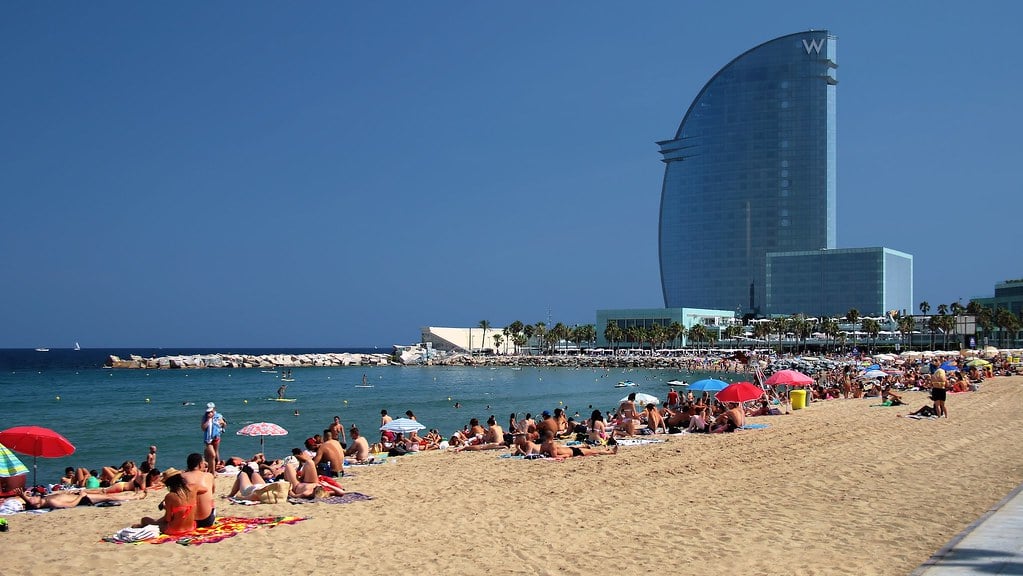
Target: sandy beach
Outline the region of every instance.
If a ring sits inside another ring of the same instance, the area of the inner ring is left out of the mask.
[[[155,515],[163,492],[112,508],[81,507],[44,514],[7,516],[11,531],[0,534],[7,574],[92,574],[116,570],[145,571],[164,566],[185,573],[277,574],[281,572],[383,574],[409,571],[421,574],[590,574],[604,572],[703,574],[908,574],[1023,481],[1023,465],[1018,456],[1023,440],[1023,377],[1002,377],[986,380],[980,392],[949,395],[947,421],[898,418],[928,402],[926,392],[907,392],[908,407],[871,407],[878,399],[825,401],[789,415],[751,419],[770,427],[728,434],[667,436],[665,443],[622,448],[618,455],[577,458],[560,462],[501,459],[498,452],[416,454],[384,465],[354,468],[344,487],[373,496],[373,501],[344,504],[238,506],[222,501],[220,515],[255,516],[293,515],[311,518],[297,524],[259,530],[203,546],[104,543],[100,540],[146,515]],[[218,478],[220,493],[226,493],[232,479]]]

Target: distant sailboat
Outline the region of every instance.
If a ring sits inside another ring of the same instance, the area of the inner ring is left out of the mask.
[[[76,351],[82,350],[80,345],[79,342],[75,341],[73,349]]]

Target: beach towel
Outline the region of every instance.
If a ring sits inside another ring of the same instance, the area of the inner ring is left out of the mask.
[[[126,530],[135,531],[146,529],[132,529],[128,528],[120,531],[112,537],[104,538],[103,541],[115,543],[140,543],[161,544],[172,542],[184,545],[197,545],[220,542],[225,539],[263,527],[272,528],[281,525],[294,524],[308,518],[291,516],[262,517],[252,518],[226,516],[218,519],[212,527],[204,528],[198,528],[186,534],[176,535],[160,534],[144,539],[138,539],[142,532],[125,532]],[[124,536],[132,539],[121,539],[120,536]]]
[[[19,498],[10,498],[0,503],[0,516],[9,515],[20,513],[35,514],[43,514],[51,511],[51,508],[31,509],[26,509],[23,501]]]
[[[363,501],[372,500],[372,496],[356,492],[349,492],[343,495],[336,495],[320,498],[309,499],[297,498],[289,498],[288,502],[295,505],[304,504],[322,503],[329,504],[346,504]]]
[[[743,426],[738,429],[741,430],[751,430],[764,429],[768,427],[769,425],[765,423],[751,423]]]
[[[617,442],[619,446],[635,446],[651,444],[662,443],[665,441],[661,439],[649,439],[627,438],[619,438]]]

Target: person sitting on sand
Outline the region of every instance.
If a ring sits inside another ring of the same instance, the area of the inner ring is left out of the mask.
[[[615,429],[615,435],[635,436],[636,432],[636,427],[640,420],[640,416],[636,408],[635,403],[636,393],[634,392],[629,394],[627,398],[621,402],[617,411],[616,416],[619,424]]]
[[[31,510],[38,509],[63,509],[78,506],[94,505],[105,502],[117,502],[138,499],[134,493],[112,494],[88,494],[82,490],[64,490],[41,496],[32,495],[17,487],[15,491],[15,497],[19,498],[23,504],[25,509]]]
[[[443,440],[443,438],[437,429],[431,429],[429,433],[424,438],[426,446],[425,447],[426,450],[434,450],[439,449],[440,445]]]
[[[215,484],[215,477],[208,471],[208,465],[201,453],[191,453],[186,458],[187,470],[181,474],[190,488],[196,495],[196,510],[195,514],[197,527],[209,527],[214,524],[216,517],[216,512],[214,500]]]
[[[344,452],[345,456],[351,457],[356,463],[363,464],[374,461],[370,454],[370,448],[367,440],[361,434],[357,426],[352,426],[349,431],[351,439],[351,443]]]
[[[323,431],[323,441],[318,447],[313,462],[319,472],[324,475],[334,477],[343,476],[344,449],[338,441],[333,437],[333,432],[329,429]]]
[[[588,421],[587,430],[587,443],[594,445],[602,445],[606,444],[609,436],[603,414],[600,409],[596,409],[591,413],[591,417]]]
[[[127,482],[135,479],[140,474],[134,462],[129,460],[124,462],[118,468],[106,466],[102,468],[99,477],[101,487],[106,487],[119,482]]]
[[[495,418],[492,414],[487,422],[488,426],[481,441],[475,444],[456,447],[452,451],[457,452],[464,450],[476,451],[487,450],[501,449],[505,448],[503,430],[497,423]]]
[[[667,432],[663,417],[656,407],[654,403],[648,403],[644,408],[644,412],[643,417],[647,423],[647,427],[653,434],[663,433]]]
[[[583,446],[574,446],[570,447],[557,444],[554,439],[554,435],[548,431],[544,431],[542,435],[543,440],[540,446],[541,453],[553,458],[567,458],[579,456],[602,455],[607,455],[616,454],[618,447],[617,443],[613,444],[611,449],[605,448],[595,448]]]
[[[78,468],[75,473],[75,484],[83,488],[92,489],[99,488],[100,484],[99,480],[93,473],[93,472],[85,468]]]
[[[189,487],[181,472],[173,468],[168,468],[164,473],[162,478],[169,491],[159,506],[164,511],[164,515],[160,518],[145,517],[132,527],[137,528],[148,525],[157,525],[161,533],[171,535],[180,535],[196,530],[196,494]]]
[[[740,403],[729,403],[729,408],[716,419],[712,428],[712,433],[717,433],[732,432],[740,428],[745,425],[745,415]]]
[[[344,495],[345,491],[339,487],[329,482],[321,482],[311,461],[303,461],[304,456],[298,458],[302,462],[301,476],[292,464],[286,464],[284,473],[285,479],[291,486],[289,493],[290,497],[309,499],[335,495]]]
[[[75,483],[75,467],[66,467],[64,473],[59,482],[60,486],[66,489],[77,487],[83,487]]]
[[[531,441],[528,434],[523,432],[516,432],[514,435],[514,448],[513,455],[518,455],[529,456],[533,455],[537,456],[541,455],[541,445]]]

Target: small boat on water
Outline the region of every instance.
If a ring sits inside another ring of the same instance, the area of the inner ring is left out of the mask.
[[[73,350],[78,351],[82,350],[81,349],[80,343],[76,341],[74,344]]]
[[[682,380],[671,380],[667,382],[666,381],[666,385],[674,387],[676,386],[680,387],[684,386],[688,386],[686,382]]]
[[[617,388],[634,387],[638,386],[638,384],[630,380],[626,380],[624,381],[620,381],[614,386]]]
[[[48,352],[51,350],[48,348],[35,348],[35,351],[40,352]]]

